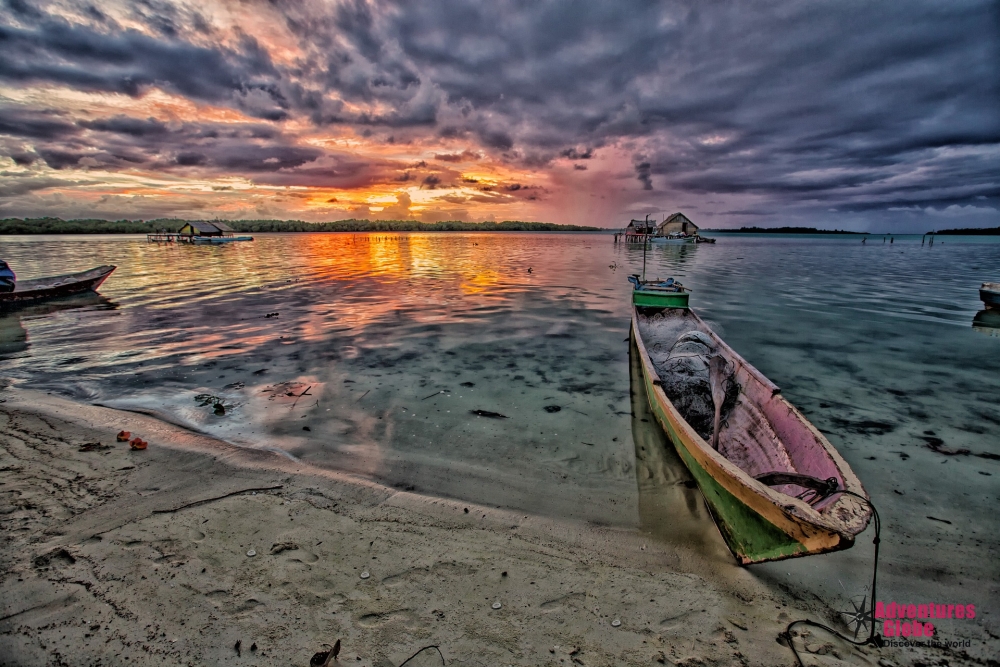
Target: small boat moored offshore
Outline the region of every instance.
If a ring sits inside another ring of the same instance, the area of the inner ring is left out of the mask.
[[[36,301],[42,299],[70,295],[97,289],[117,267],[112,265],[107,265],[76,273],[17,282],[14,291],[0,293],[0,306],[5,307]]]
[[[698,484],[727,546],[742,565],[846,549],[853,545],[855,536],[865,529],[872,515],[869,503],[844,491],[868,498],[859,480],[833,446],[800,412],[781,396],[779,388],[722,341],[700,317],[687,307],[686,298],[683,306],[650,305],[650,286],[634,277],[632,334],[638,350],[651,409]]]
[[[981,299],[987,309],[1000,310],[1000,283],[990,282],[984,282],[981,286],[979,291]]]
[[[694,235],[684,235],[680,233],[662,236],[653,236],[649,239],[652,243],[661,244],[681,244],[696,243],[698,237]]]
[[[235,242],[252,241],[254,240],[252,236],[217,236],[213,237],[203,236],[193,236],[191,242],[198,245],[215,245]]]
[[[688,307],[689,294],[682,284],[671,278],[665,281],[642,281],[637,273],[627,277],[633,285],[633,304],[638,306],[684,308]]]

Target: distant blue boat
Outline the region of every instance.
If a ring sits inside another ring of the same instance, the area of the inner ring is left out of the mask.
[[[1000,283],[984,282],[980,289],[980,297],[987,309],[993,309],[1000,310]]]
[[[217,236],[213,237],[203,236],[194,236],[192,239],[192,243],[200,245],[221,244],[243,241],[252,241],[255,239],[251,236]]]

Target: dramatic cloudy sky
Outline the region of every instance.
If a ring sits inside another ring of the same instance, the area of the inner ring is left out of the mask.
[[[799,0],[784,2],[613,2],[605,0],[418,0],[383,3],[377,0],[134,0],[0,0],[0,112],[0,216],[247,218],[339,219],[348,217],[486,220],[522,219],[621,227],[630,218],[683,211],[705,227],[794,224],[897,231],[1000,224],[1000,2]]]

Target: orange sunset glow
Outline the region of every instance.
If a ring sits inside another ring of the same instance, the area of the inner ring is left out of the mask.
[[[8,0],[0,20],[0,215],[8,217],[340,220],[345,218],[480,221],[529,220],[620,228],[631,219],[683,210],[705,228],[795,221],[865,230],[889,223],[902,231],[952,219],[978,226],[997,221],[997,121],[991,105],[995,101],[996,61],[970,37],[983,24],[972,9],[942,19],[932,11],[896,17],[892,8],[859,33],[852,11],[792,2],[779,18],[730,6],[705,13],[681,4],[657,4],[626,10],[607,3],[469,4],[448,0],[403,5],[370,0],[108,2]],[[839,67],[833,53],[855,53],[858,67]],[[878,32],[902,22],[913,27],[907,32]],[[955,90],[965,91],[961,102],[946,102]]]

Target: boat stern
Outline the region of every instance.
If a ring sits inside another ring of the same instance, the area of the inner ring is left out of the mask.
[[[643,289],[633,289],[632,301],[634,305],[642,307],[673,308],[688,308],[689,298],[689,293],[685,292],[667,292]]]
[[[662,282],[642,281],[637,274],[629,276],[629,282],[633,285],[632,302],[634,306],[658,308],[679,308],[684,309],[688,308],[689,298],[689,293],[682,284],[671,278]]]

